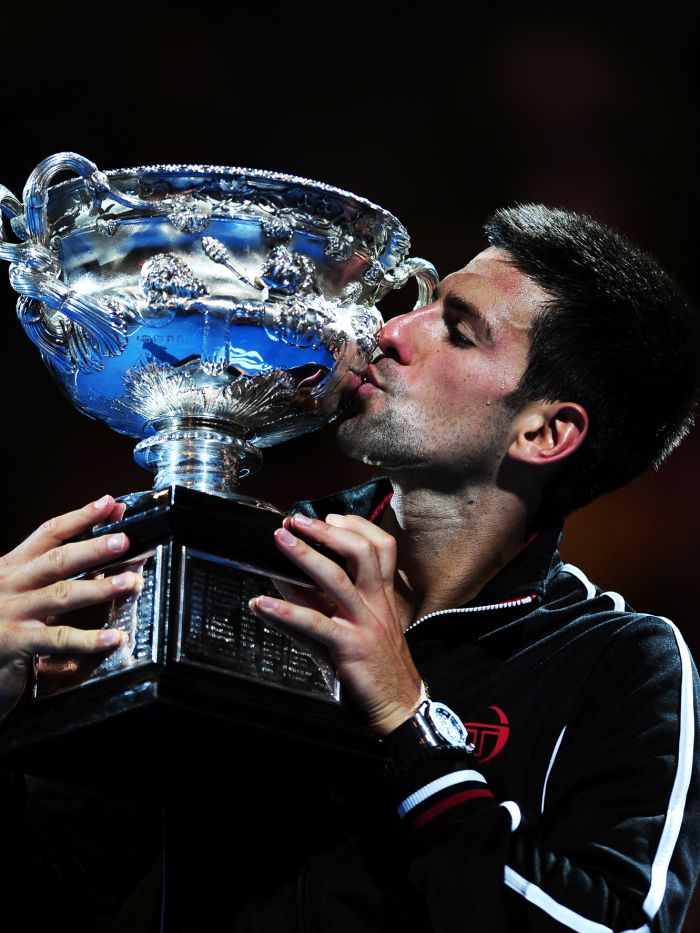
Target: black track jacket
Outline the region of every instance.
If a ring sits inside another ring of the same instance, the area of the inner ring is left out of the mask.
[[[359,761],[325,769],[323,757],[260,767],[249,760],[215,780],[209,773],[203,791],[171,792],[166,807],[164,928],[169,933],[491,933],[548,933],[552,931],[655,933],[680,931],[700,863],[700,790],[697,743],[699,680],[683,638],[669,620],[634,612],[616,592],[601,592],[578,568],[561,563],[557,549],[560,529],[545,529],[467,605],[432,614],[412,625],[405,637],[433,698],[447,703],[465,722],[476,750],[423,753],[383,770]],[[161,850],[160,812],[128,799],[97,800],[44,782],[30,781],[26,813],[21,812],[23,790],[17,776],[5,775],[4,814],[0,816],[4,853],[14,853],[3,877],[10,882],[3,930],[60,929],[57,918],[69,918],[72,931],[102,929],[97,918],[115,912]],[[298,504],[308,514],[353,513],[371,517],[391,487],[381,478],[318,502]],[[114,816],[121,805],[139,813],[131,822]],[[26,922],[28,902],[37,926]]]

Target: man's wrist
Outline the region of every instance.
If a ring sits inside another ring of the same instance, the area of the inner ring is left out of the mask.
[[[415,702],[409,707],[399,708],[394,710],[379,723],[374,726],[375,731],[379,734],[380,738],[384,740],[404,723],[411,719],[424,701],[429,698],[428,690],[424,682],[421,681],[419,695]]]

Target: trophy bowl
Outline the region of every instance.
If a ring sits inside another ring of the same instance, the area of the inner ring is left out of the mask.
[[[0,204],[21,244],[0,240],[0,256],[11,261],[10,281],[20,296],[16,307],[21,322],[62,391],[82,413],[106,423],[115,431],[141,439],[134,454],[141,465],[156,472],[155,489],[175,484],[222,495],[232,494],[240,477],[260,464],[259,449],[312,430],[334,418],[366,368],[382,321],[375,303],[415,275],[419,288],[418,305],[428,302],[438,277],[426,261],[407,258],[410,243],[406,230],[392,214],[358,196],[319,182],[271,171],[201,165],[160,165],[102,172],[83,156],[62,152],[41,162],[26,183],[22,204],[6,189],[0,187]],[[67,170],[79,177],[49,186],[56,175]]]
[[[95,756],[95,727],[104,752],[127,746],[141,755],[151,753],[154,737],[182,736],[185,709],[192,743],[206,733],[202,718],[211,715],[350,749],[375,747],[344,704],[333,666],[321,647],[271,628],[249,613],[249,597],[275,591],[274,580],[309,583],[274,547],[272,535],[281,522],[279,509],[237,493],[238,480],[261,464],[260,449],[318,428],[335,418],[358,385],[374,351],[382,319],[376,304],[388,291],[416,278],[419,306],[428,302],[439,279],[430,262],[410,257],[408,232],[392,214],[367,200],[326,184],[272,171],[203,165],[158,165],[103,172],[81,155],[61,152],[44,160],[29,176],[21,201],[0,185],[0,207],[12,230],[6,234],[0,215],[0,257],[9,260],[19,319],[61,390],[82,413],[136,439],[136,461],[156,474],[153,491],[127,494],[125,518],[101,530],[127,531],[131,549],[121,561],[90,571],[90,576],[133,570],[141,576],[141,590],[109,605],[61,617],[69,625],[117,627],[128,633],[128,645],[103,657],[38,659],[27,703],[12,725],[3,725],[0,753],[22,752],[23,761],[44,772],[72,760],[82,773]],[[56,175],[68,172],[73,176],[55,184]]]

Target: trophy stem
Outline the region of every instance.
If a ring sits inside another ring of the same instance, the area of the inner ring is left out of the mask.
[[[139,465],[156,473],[154,488],[158,491],[174,484],[225,497],[234,497],[240,479],[259,469],[263,458],[258,449],[235,435],[235,425],[210,419],[193,417],[187,418],[170,418],[150,425],[155,432],[136,445],[134,456]]]

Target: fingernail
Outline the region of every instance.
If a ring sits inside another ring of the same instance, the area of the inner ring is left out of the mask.
[[[264,610],[265,608],[269,608],[269,601],[264,597],[256,597],[250,599],[248,603],[249,609],[254,613]]]
[[[95,509],[100,510],[104,508],[109,502],[111,498],[109,495],[106,495],[101,498],[93,503]]]
[[[126,572],[113,576],[110,578],[113,588],[120,590],[124,590],[129,588],[133,585],[134,577],[131,572]]]
[[[326,515],[325,521],[328,523],[333,524],[343,521],[344,518],[341,514],[330,513]]]
[[[126,537],[123,533],[113,534],[107,537],[107,546],[110,551],[119,551],[123,549],[125,543]]]
[[[256,603],[258,608],[265,610],[265,609],[270,610],[274,608],[275,604],[274,600],[266,596],[257,597]]]
[[[298,525],[307,527],[313,524],[313,520],[307,516],[301,513],[295,513],[292,517],[294,523]]]
[[[284,528],[280,528],[275,531],[275,536],[284,544],[291,546],[295,545],[297,541],[296,537],[294,536]]]
[[[114,629],[108,629],[100,632],[97,638],[97,643],[101,646],[115,646],[126,643],[127,637],[126,633],[122,631]]]

